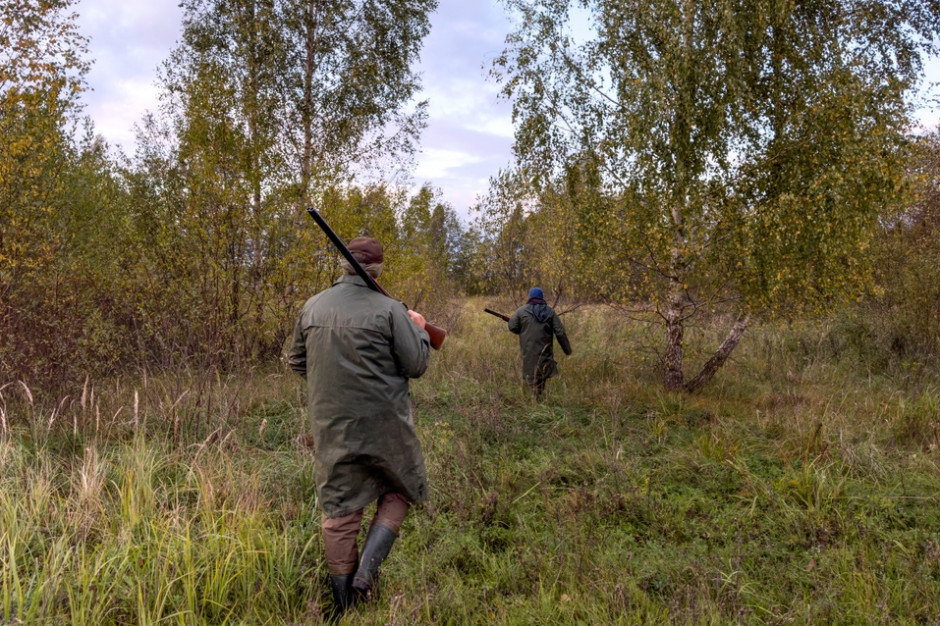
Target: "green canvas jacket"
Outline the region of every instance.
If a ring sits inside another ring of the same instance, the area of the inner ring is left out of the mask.
[[[288,359],[291,369],[306,377],[308,410],[314,444],[317,495],[324,514],[331,518],[347,515],[360,509],[389,491],[398,491],[413,503],[427,501],[428,489],[423,453],[415,431],[408,380],[419,377],[426,371],[430,356],[430,343],[427,333],[412,322],[403,304],[368,288],[359,276],[343,275],[332,286],[309,299],[300,313]]]
[[[557,374],[557,367],[553,351],[553,340],[556,336],[565,354],[571,354],[571,347],[563,324],[552,308],[545,304],[528,303],[515,311],[508,321],[509,330],[519,336],[520,347],[523,361],[522,368],[524,378],[530,385],[545,380]]]

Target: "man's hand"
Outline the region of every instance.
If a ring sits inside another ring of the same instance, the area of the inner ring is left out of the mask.
[[[425,319],[421,314],[409,309],[407,312],[415,325],[424,330],[426,322]]]

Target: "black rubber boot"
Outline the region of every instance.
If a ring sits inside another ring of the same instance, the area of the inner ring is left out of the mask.
[[[347,610],[356,604],[357,596],[353,590],[352,585],[354,574],[332,574],[331,572],[330,577],[334,605],[330,617],[333,622],[338,621]]]
[[[389,528],[374,522],[369,531],[360,555],[360,564],[352,583],[353,589],[361,596],[366,599],[371,598],[378,576],[379,568],[388,555],[397,537],[396,533]]]

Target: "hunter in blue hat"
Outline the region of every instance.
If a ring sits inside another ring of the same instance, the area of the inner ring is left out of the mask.
[[[557,374],[557,364],[553,357],[553,345],[555,337],[566,355],[570,355],[572,351],[564,326],[559,317],[545,301],[542,289],[538,287],[533,287],[529,290],[527,303],[515,311],[508,321],[509,330],[519,336],[523,365],[523,378],[535,393],[536,398],[540,399],[544,391],[546,381]]]

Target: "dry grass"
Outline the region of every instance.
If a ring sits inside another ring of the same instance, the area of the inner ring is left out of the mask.
[[[414,382],[413,395],[434,496],[431,505],[410,516],[383,573],[382,598],[347,615],[347,624],[783,623],[932,623],[940,619],[940,473],[938,383],[921,368],[873,368],[829,323],[754,327],[712,386],[695,396],[665,394],[658,383],[658,329],[627,322],[605,310],[582,308],[564,317],[576,353],[559,357],[561,375],[549,382],[546,401],[537,404],[521,386],[516,339],[500,320],[481,312],[490,302],[468,302],[426,377]],[[190,371],[86,383],[71,396],[46,405],[20,382],[0,388],[0,622],[56,624],[318,624],[328,603],[300,381],[281,366],[231,375]],[[717,343],[722,328],[706,326],[691,333],[690,361]]]

